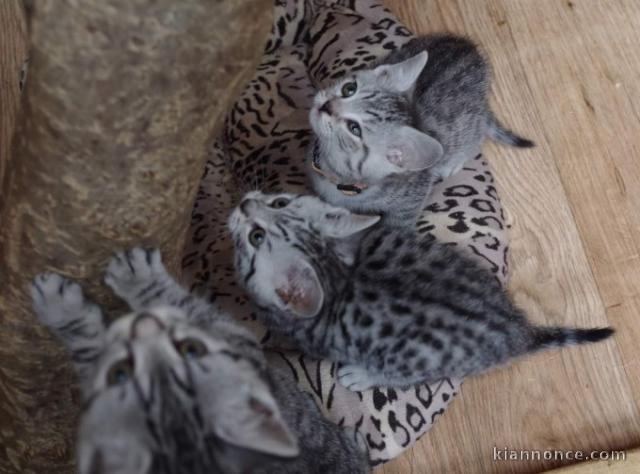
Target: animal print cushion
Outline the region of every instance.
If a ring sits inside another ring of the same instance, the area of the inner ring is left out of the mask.
[[[310,139],[308,112],[315,89],[353,69],[363,67],[410,39],[412,34],[375,0],[328,1],[310,0],[276,0],[275,23],[266,47],[263,60],[254,77],[228,114],[224,132],[212,146],[193,212],[190,234],[183,260],[184,280],[194,290],[209,294],[224,309],[252,328],[264,341],[268,336],[256,320],[249,301],[234,280],[233,247],[226,229],[227,216],[246,190],[253,189],[310,193],[303,162]],[[356,427],[368,442],[372,463],[378,464],[398,455],[432,427],[459,389],[460,380],[446,380],[405,390],[381,388],[362,393],[350,392],[335,382],[336,365],[326,361],[316,361],[294,352],[269,350],[270,363],[285,369],[304,389],[312,393],[328,418],[337,423]],[[438,238],[469,252],[490,268],[501,282],[506,278],[507,239],[503,213],[487,162],[479,155],[459,173],[436,186],[417,227],[425,238]]]

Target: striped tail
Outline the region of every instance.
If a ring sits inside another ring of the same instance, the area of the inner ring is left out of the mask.
[[[492,140],[512,146],[523,148],[530,148],[535,146],[534,142],[528,139],[522,137],[516,134],[502,125],[493,114],[490,113],[488,120],[488,135]]]
[[[558,327],[533,327],[533,338],[531,350],[534,351],[557,347],[561,347],[569,345],[577,345],[598,342],[608,338],[614,333],[614,329],[609,327],[588,329],[581,329]]]

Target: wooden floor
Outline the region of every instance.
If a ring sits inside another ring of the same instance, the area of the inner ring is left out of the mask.
[[[526,152],[488,145],[486,152],[494,168],[511,225],[511,293],[537,322],[551,324],[615,326],[619,332],[610,343],[538,355],[509,368],[465,382],[461,394],[432,431],[404,456],[378,470],[382,473],[468,473],[537,472],[557,466],[558,461],[493,461],[493,449],[606,450],[640,447],[640,77],[640,0],[388,0],[389,7],[417,33],[447,30],[468,34],[483,45],[494,66],[494,110],[506,124],[536,140],[538,147]],[[17,0],[1,0],[0,15],[0,176],[17,101],[17,77],[25,53],[16,12]],[[629,459],[627,467],[617,472],[634,472]]]
[[[493,102],[496,113],[505,123],[538,142],[535,149],[525,152],[489,145],[486,152],[498,178],[498,186],[511,223],[511,292],[536,322],[552,324],[613,325],[617,330],[616,339],[607,344],[542,354],[503,370],[465,382],[460,395],[436,426],[406,455],[380,469],[381,473],[417,473],[536,472],[557,466],[558,462],[510,462],[493,460],[493,449],[605,450],[631,448],[640,443],[640,0],[387,0],[387,5],[416,33],[447,30],[466,34],[477,40],[489,55],[494,69]],[[640,467],[629,459],[623,472],[640,472]]]

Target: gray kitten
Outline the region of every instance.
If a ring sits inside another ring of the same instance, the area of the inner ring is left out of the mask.
[[[358,212],[383,215],[384,220],[399,225],[413,225],[435,178],[449,176],[461,169],[464,163],[480,154],[485,137],[518,147],[532,147],[533,143],[512,133],[501,125],[490,111],[487,97],[490,79],[489,65],[472,42],[465,38],[447,35],[433,35],[413,39],[370,69],[355,72],[316,94],[310,114],[310,122],[316,138],[310,149],[308,168],[314,188],[326,201]]]
[[[117,254],[109,264],[105,280],[114,291],[129,304],[133,312],[105,326],[100,308],[85,298],[79,285],[54,274],[39,275],[32,285],[32,299],[40,321],[51,329],[69,349],[80,379],[85,402],[78,437],[78,465],[80,474],[176,474],[287,473],[316,472],[364,473],[369,471],[368,461],[354,434],[326,421],[310,395],[302,392],[279,372],[268,370],[263,354],[254,337],[204,301],[189,294],[172,279],[162,264],[159,251],[135,250]]]
[[[253,192],[247,195],[229,218],[236,249],[236,268],[241,281],[259,309],[259,315],[269,328],[284,335],[313,357],[329,359],[343,364],[338,371],[339,382],[351,390],[364,390],[374,386],[409,386],[448,377],[463,377],[479,373],[517,357],[554,347],[600,341],[614,333],[610,328],[586,329],[534,326],[528,322],[523,312],[512,303],[495,277],[472,259],[439,242],[421,240],[413,230],[376,226],[355,247],[350,239],[376,223],[379,217],[353,214],[344,209],[331,206],[312,196],[270,195]]]

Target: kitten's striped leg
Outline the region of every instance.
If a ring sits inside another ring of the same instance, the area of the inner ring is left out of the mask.
[[[178,284],[169,274],[163,264],[159,250],[135,248],[129,251],[116,253],[109,263],[105,277],[106,284],[135,311],[150,309],[155,306],[168,305],[179,307],[184,310],[188,317],[196,322],[203,322],[209,320],[214,315],[211,306],[203,300],[192,295]]]
[[[81,287],[76,283],[53,273],[38,275],[31,284],[31,293],[33,306],[40,322],[52,330],[70,351],[74,366],[79,375],[82,382],[86,380],[103,346],[104,326],[101,308],[84,297]]]

